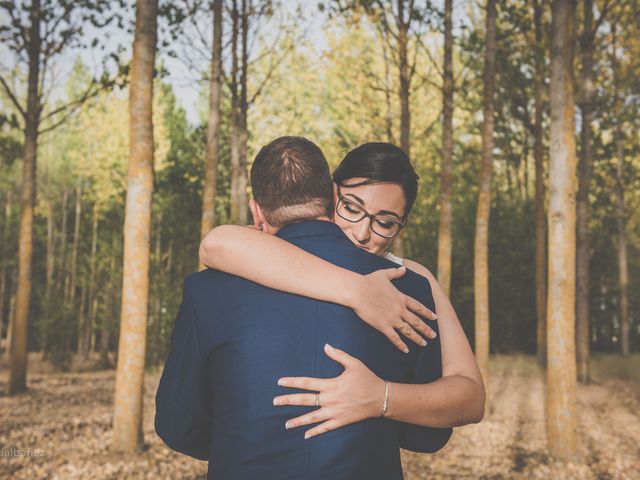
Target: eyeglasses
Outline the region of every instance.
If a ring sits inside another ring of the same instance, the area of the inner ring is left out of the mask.
[[[345,220],[352,223],[356,223],[364,219],[365,217],[370,219],[370,229],[376,234],[385,238],[392,238],[397,235],[401,228],[405,226],[406,220],[400,221],[396,220],[385,215],[374,215],[367,213],[362,206],[348,199],[341,194],[339,185],[337,191],[339,199],[336,206],[336,214]]]

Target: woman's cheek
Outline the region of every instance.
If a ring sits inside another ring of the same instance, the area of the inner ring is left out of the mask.
[[[351,223],[345,221],[338,216],[334,214],[334,223],[339,226],[344,233],[351,239],[353,240],[351,236]]]

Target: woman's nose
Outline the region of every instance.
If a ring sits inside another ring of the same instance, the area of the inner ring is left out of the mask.
[[[364,217],[361,221],[357,223],[355,230],[355,236],[358,241],[359,242],[364,244],[369,240],[370,236],[370,221],[371,221],[368,217]]]

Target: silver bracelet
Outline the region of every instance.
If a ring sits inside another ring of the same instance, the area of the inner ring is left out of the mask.
[[[388,406],[389,390],[389,382],[385,380],[385,395],[384,402],[382,410],[381,417],[384,417],[387,411]]]

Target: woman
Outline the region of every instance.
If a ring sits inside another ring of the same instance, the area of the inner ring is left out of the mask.
[[[348,153],[334,173],[334,221],[356,246],[400,264],[402,268],[379,271],[363,276],[324,261],[276,237],[251,228],[228,225],[217,227],[207,234],[200,245],[200,260],[204,265],[245,278],[275,289],[344,305],[354,309],[359,317],[384,334],[401,350],[408,351],[395,329],[418,344],[425,345],[425,340],[417,333],[433,338],[436,334],[421,322],[416,314],[436,319],[423,305],[398,292],[389,281],[402,275],[405,267],[425,277],[430,282],[438,315],[442,353],[443,377],[435,382],[421,385],[390,383],[386,384],[361,362],[346,353],[327,345],[324,350],[328,356],[343,365],[345,371],[335,379],[280,378],[279,385],[320,393],[300,393],[275,397],[274,405],[314,406],[322,398],[321,407],[286,423],[286,429],[319,423],[304,435],[308,438],[345,425],[383,414],[390,419],[432,427],[452,427],[481,421],[484,411],[484,388],[477,364],[453,307],[435,277],[423,266],[410,260],[397,258],[387,251],[406,222],[417,194],[417,176],[408,158],[400,148],[385,143],[367,143]],[[260,260],[267,257],[273,259],[267,266]]]

